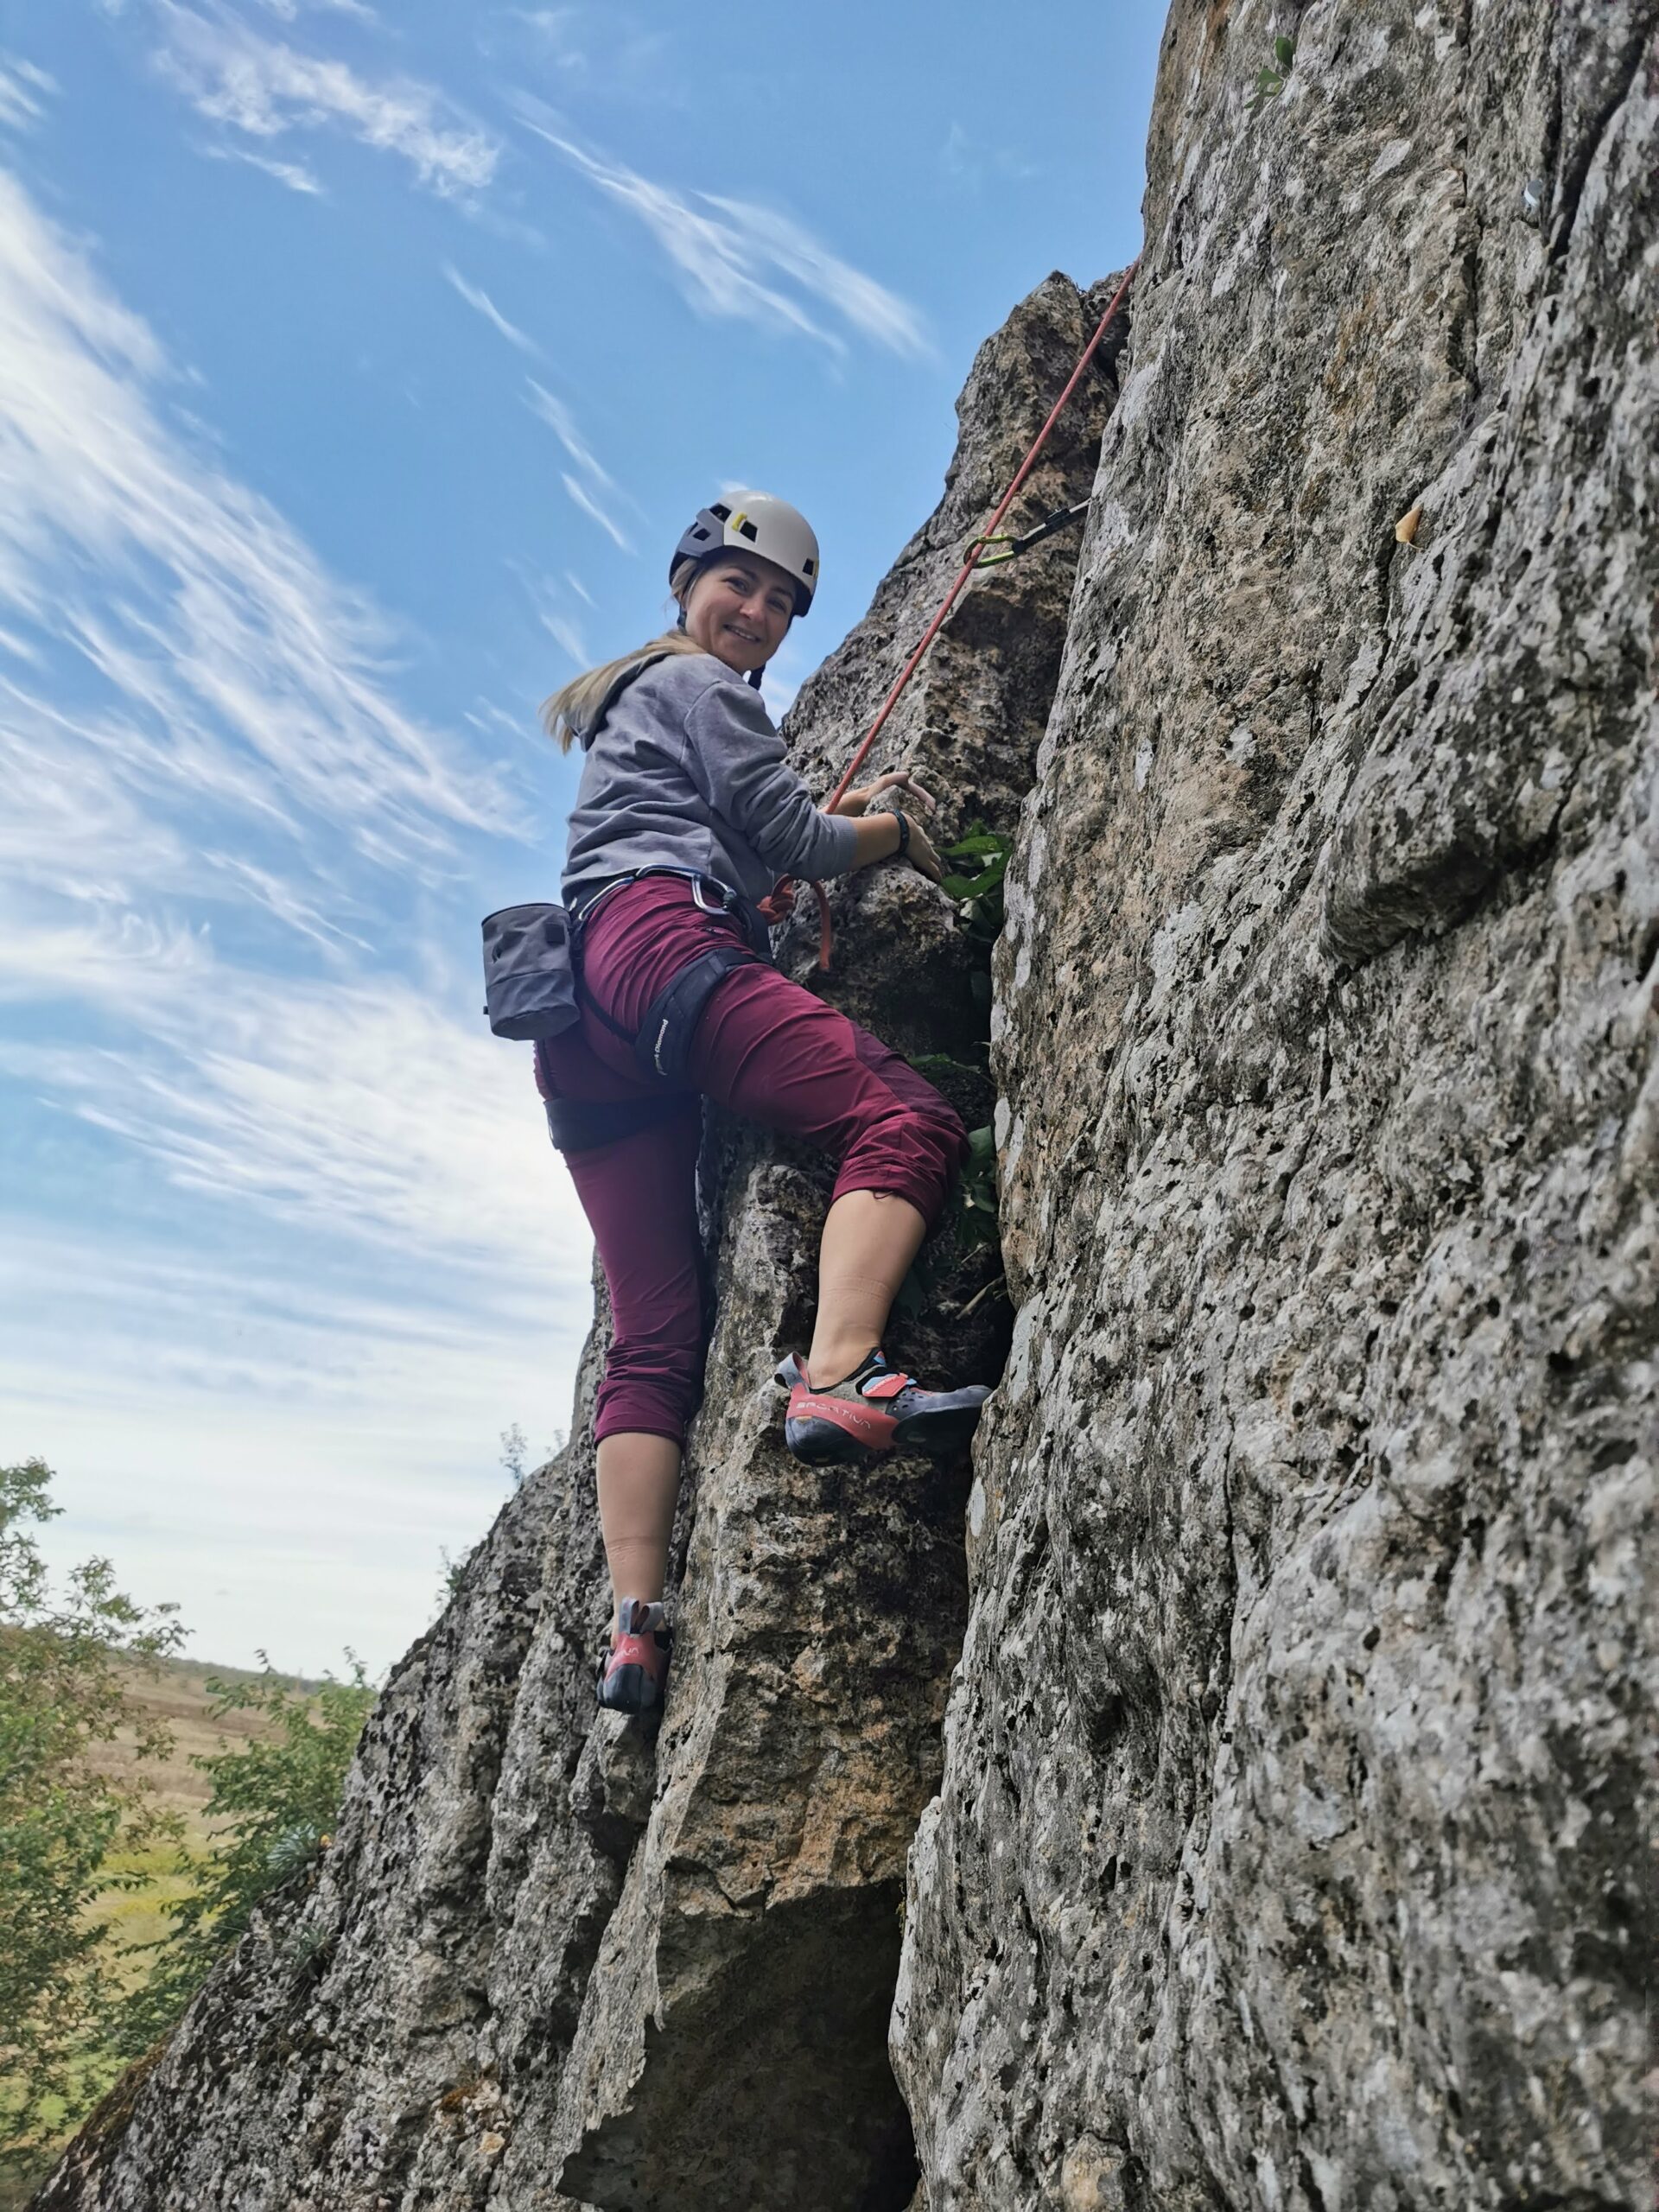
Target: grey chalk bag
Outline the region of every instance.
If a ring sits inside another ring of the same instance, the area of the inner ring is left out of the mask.
[[[495,1035],[518,1041],[551,1038],[576,1025],[579,1018],[569,915],[557,904],[527,904],[500,910],[484,918],[482,928],[486,1016]]]

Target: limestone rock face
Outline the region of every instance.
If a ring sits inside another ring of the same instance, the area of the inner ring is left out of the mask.
[[[967,1611],[962,1529],[969,1469],[900,1459],[867,1471],[808,1470],[785,1453],[774,1363],[807,1341],[828,1165],[734,1125],[720,1125],[704,1149],[717,1314],[677,1534],[682,1593],[669,1710],[656,1741],[593,1706],[593,1665],[607,1608],[587,1441],[603,1325],[585,1355],[569,1450],[529,1480],[469,1564],[454,1604],[397,1671],[365,1734],[336,1840],[309,1881],[283,1895],[199,1999],[161,2056],[94,2118],[38,2202],[81,2212],[550,2212],[654,2205],[668,2212],[899,2212],[918,2181],[911,2126],[887,2056],[906,1851],[940,1777],[940,1718]],[[789,723],[798,762],[817,787],[833,782],[1064,382],[1108,299],[1051,277],[982,348],[960,404],[961,440],[939,511],[902,554],[868,618],[804,690]],[[940,839],[980,817],[1012,829],[1058,680],[1079,538],[1074,530],[976,582],[870,766],[912,761],[942,798]],[[957,1062],[943,1080],[971,1125],[991,1119],[987,1001],[952,903],[912,872],[879,868],[837,895],[836,967],[821,979],[810,893],[787,944],[788,963],[903,1050]],[[952,1253],[939,1243],[931,1306],[893,1332],[889,1349],[944,1383],[997,1375],[1008,1338],[994,1251]],[[1119,327],[1071,406],[1019,512],[1021,524],[1087,496],[1112,400]]]
[[[1650,2134],[1637,2109],[1651,1928],[1656,1191],[1659,1191],[1659,754],[1653,621],[1659,577],[1659,56],[1652,0],[1395,0],[1283,7],[1177,0],[1165,47],[1151,142],[1147,236],[1053,712],[1021,824],[993,1015],[1005,1253],[1018,1306],[1009,1368],[977,1446],[967,1531],[973,1603],[946,1719],[945,1781],[913,1847],[893,2041],[931,2211],[1328,2212],[1646,2205]],[[1285,89],[1247,118],[1243,99],[1280,30],[1297,39]]]

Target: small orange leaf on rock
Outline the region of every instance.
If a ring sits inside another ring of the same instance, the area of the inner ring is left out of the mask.
[[[1396,524],[1395,532],[1396,541],[1406,545],[1413,545],[1422,516],[1422,504],[1420,500]]]

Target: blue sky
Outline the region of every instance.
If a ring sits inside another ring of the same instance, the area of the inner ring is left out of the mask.
[[[365,0],[8,0],[0,72],[0,1459],[43,1454],[59,1471],[58,1558],[106,1550],[137,1596],[181,1602],[195,1656],[317,1669],[352,1646],[379,1670],[432,1616],[441,1560],[482,1535],[504,1492],[499,1433],[516,1421],[539,1446],[563,1427],[589,1304],[590,1241],[537,1111],[524,1051],[493,1041],[479,1017],[477,917],[555,889],[575,772],[535,734],[536,702],[566,676],[660,626],[668,548],[720,484],[757,483],[801,505],[823,543],[823,588],[774,665],[773,709],[862,613],[876,581],[937,499],[959,387],[976,345],[1052,267],[1091,282],[1135,253],[1160,5],[774,8],[368,4]]]

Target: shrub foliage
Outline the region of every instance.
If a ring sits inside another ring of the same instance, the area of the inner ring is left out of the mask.
[[[316,1692],[299,1690],[271,1670],[263,1652],[264,1675],[233,1684],[209,1678],[215,1719],[233,1711],[257,1713],[269,1724],[265,1738],[194,1759],[213,1784],[204,1815],[219,1829],[211,1857],[184,1855],[194,1888],[162,1908],[175,1925],[158,1944],[149,1975],[124,2003],[117,2040],[121,2050],[136,2056],[176,2021],[218,1959],[240,1940],[262,1898],[313,1868],[330,1840],[349,1763],[376,1694],[354,1656],[349,1680],[327,1680]]]
[[[176,1649],[183,1633],[168,1606],[146,1610],[118,1590],[109,1560],[88,1559],[54,1591],[34,1530],[61,1510],[50,1503],[51,1470],[38,1458],[0,1469],[0,2161],[15,2165],[33,2157],[42,2131],[104,2085],[94,2059],[104,2045],[117,1999],[106,1933],[90,1909],[124,1878],[109,1871],[113,1857],[142,1851],[178,1831],[175,1820],[155,1808],[143,1783],[119,1783],[97,1771],[88,1758],[94,1747],[125,1732],[140,1761],[164,1757],[171,1744],[166,1731],[149,1723],[131,1696],[123,1660],[156,1661]]]

